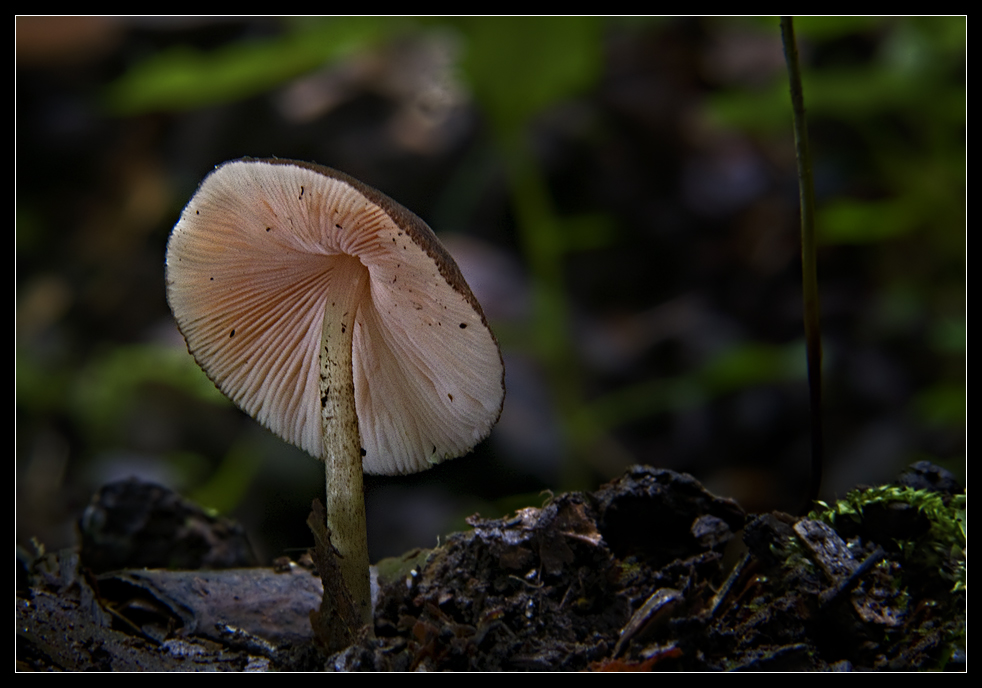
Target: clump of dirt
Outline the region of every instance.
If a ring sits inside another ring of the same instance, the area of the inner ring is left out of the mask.
[[[541,508],[524,508],[510,518],[489,520],[474,516],[468,522],[472,531],[455,534],[400,578],[394,577],[383,587],[378,607],[373,669],[535,670],[577,670],[610,657],[623,627],[656,586],[683,589],[692,594],[709,580],[721,577],[722,547],[743,524],[746,516],[735,503],[710,496],[691,476],[639,467],[593,494],[571,493],[557,497]]]

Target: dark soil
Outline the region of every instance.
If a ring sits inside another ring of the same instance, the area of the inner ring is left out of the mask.
[[[448,536],[439,547],[380,562],[374,638],[364,630],[341,651],[330,650],[322,629],[316,638],[309,622],[322,591],[320,580],[305,566],[283,559],[273,568],[248,567],[251,555],[234,523],[211,517],[159,487],[129,482],[106,487],[82,518],[79,550],[37,556],[25,564],[17,595],[18,668],[29,670],[368,670],[378,671],[731,670],[864,670],[961,669],[964,665],[965,596],[940,576],[920,573],[895,547],[883,516],[844,535],[822,522],[775,513],[749,517],[736,502],[711,495],[690,475],[638,466],[594,493],[566,493],[502,519],[469,518],[470,530]],[[142,542],[161,560],[197,561],[201,569],[186,571],[126,568],[121,552],[148,566]],[[894,523],[913,520],[900,509]],[[169,531],[173,549],[161,547]]]

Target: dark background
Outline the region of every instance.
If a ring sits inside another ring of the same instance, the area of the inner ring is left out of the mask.
[[[164,300],[163,265],[167,235],[199,181],[219,162],[247,155],[311,160],[345,171],[410,207],[433,227],[456,257],[500,340],[507,370],[506,410],[491,437],[470,455],[415,476],[367,479],[370,541],[373,559],[428,545],[478,511],[489,517],[543,501],[542,490],[592,489],[636,462],[690,472],[719,494],[739,498],[748,509],[796,509],[804,495],[808,448],[795,169],[787,82],[777,18],[564,19],[143,19],[19,17],[16,24],[16,464],[17,544],[37,538],[51,548],[72,544],[74,521],[100,484],[133,475],[160,482],[244,522],[262,559],[300,551],[312,541],[304,523],[311,500],[324,492],[321,466],[241,414],[213,388],[188,355]],[[907,464],[926,457],[965,477],[965,18],[814,18],[798,20],[816,174],[826,390],[827,468],[823,497],[832,498],[859,484],[888,480]]]

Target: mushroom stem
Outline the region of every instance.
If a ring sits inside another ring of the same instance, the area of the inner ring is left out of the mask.
[[[320,351],[320,394],[326,486],[327,524],[331,531],[332,542],[341,556],[340,569],[363,625],[372,624],[372,611],[363,482],[362,448],[356,411],[352,364],[352,344],[358,303],[363,299],[368,280],[368,269],[356,258],[338,260],[331,281],[337,288],[332,289],[325,308]]]

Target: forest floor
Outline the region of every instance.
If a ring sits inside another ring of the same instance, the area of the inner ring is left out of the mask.
[[[936,514],[923,504],[926,498],[963,517],[963,493],[940,468],[918,463],[890,488],[867,493],[865,507],[842,518],[800,518],[781,513],[747,515],[736,502],[711,495],[690,475],[638,466],[593,493],[566,493],[502,519],[469,518],[470,530],[446,536],[435,549],[413,551],[379,563],[374,633],[361,632],[339,652],[326,649],[327,639],[315,637],[310,620],[324,590],[308,558],[254,567],[241,527],[208,514],[158,486],[130,482],[104,487],[80,521],[80,547],[55,553],[21,553],[17,596],[19,670],[395,670],[642,671],[963,669],[965,633],[964,544],[940,543]]]

